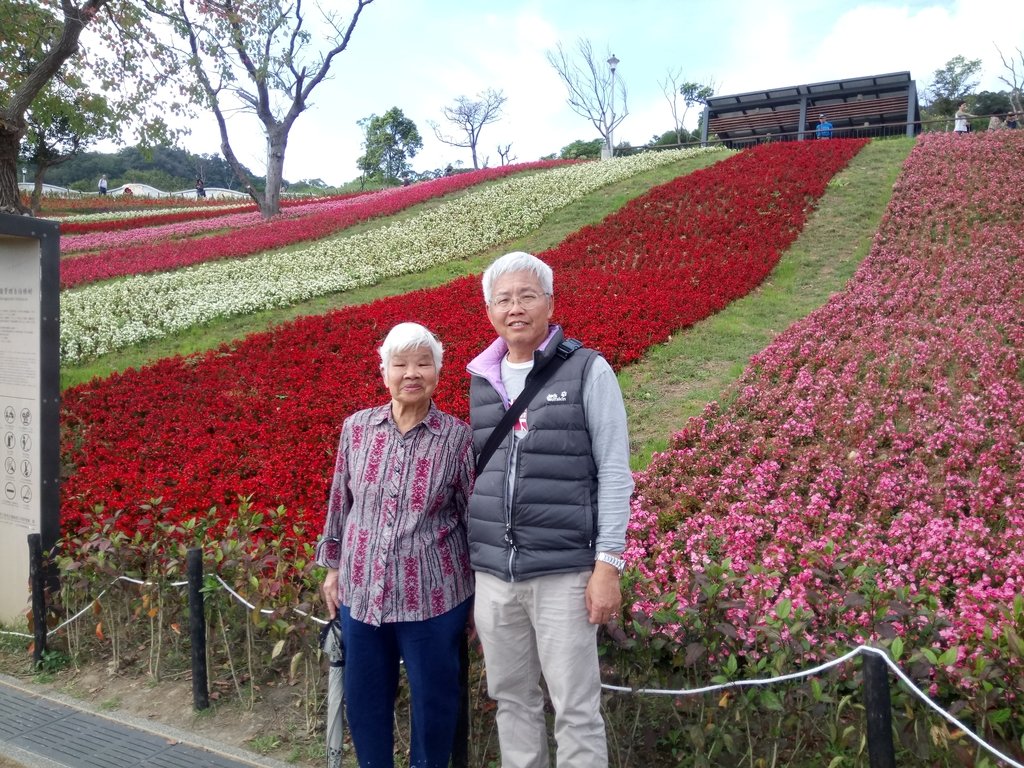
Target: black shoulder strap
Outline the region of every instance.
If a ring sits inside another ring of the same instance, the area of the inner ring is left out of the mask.
[[[491,433],[476,461],[476,473],[478,476],[486,466],[496,449],[535,395],[561,364],[583,345],[578,339],[565,339],[558,345],[555,356],[526,386],[519,396],[510,406],[501,420]]]

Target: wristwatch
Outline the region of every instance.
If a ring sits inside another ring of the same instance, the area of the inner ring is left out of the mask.
[[[612,566],[621,574],[626,566],[626,563],[624,559],[616,555],[605,552],[598,552],[594,560],[606,563]]]

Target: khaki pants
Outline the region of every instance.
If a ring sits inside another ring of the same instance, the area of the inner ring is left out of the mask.
[[[596,626],[587,621],[585,591],[590,571],[538,577],[521,582],[509,583],[485,573],[477,573],[474,612],[476,628],[483,647],[489,695],[497,702],[497,718],[502,768],[549,768],[543,692],[539,683],[542,673],[555,710],[555,734],[558,768],[606,768],[607,748],[604,723],[600,711],[600,677],[596,643]]]

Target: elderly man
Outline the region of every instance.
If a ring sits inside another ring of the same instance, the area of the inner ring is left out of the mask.
[[[564,337],[560,326],[549,324],[554,310],[552,269],[528,253],[513,252],[496,260],[483,275],[483,288],[488,316],[499,337],[467,367],[471,375],[471,422],[478,474],[469,507],[470,558],[476,576],[475,623],[485,656],[489,694],[498,702],[497,721],[503,768],[546,768],[549,764],[541,678],[543,674],[554,710],[558,768],[600,768],[608,764],[605,728],[600,712],[600,681],[595,629],[615,616],[621,602],[619,581],[632,488],[625,410],[615,374],[600,354]],[[507,411],[517,412],[525,388],[526,408],[508,425]]]

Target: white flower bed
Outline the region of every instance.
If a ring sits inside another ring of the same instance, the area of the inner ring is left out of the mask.
[[[320,241],[300,250],[275,251],[240,260],[221,260],[171,272],[144,275],[63,291],[61,297],[61,354],[63,363],[72,363],[146,340],[172,334],[220,317],[242,315],[274,307],[289,306],[317,296],[348,290],[480,252],[497,243],[519,237],[538,227],[545,216],[603,186],[681,159],[721,149],[705,148],[646,153],[607,161],[567,166],[524,177],[513,177],[468,194],[411,218],[360,235]]]

